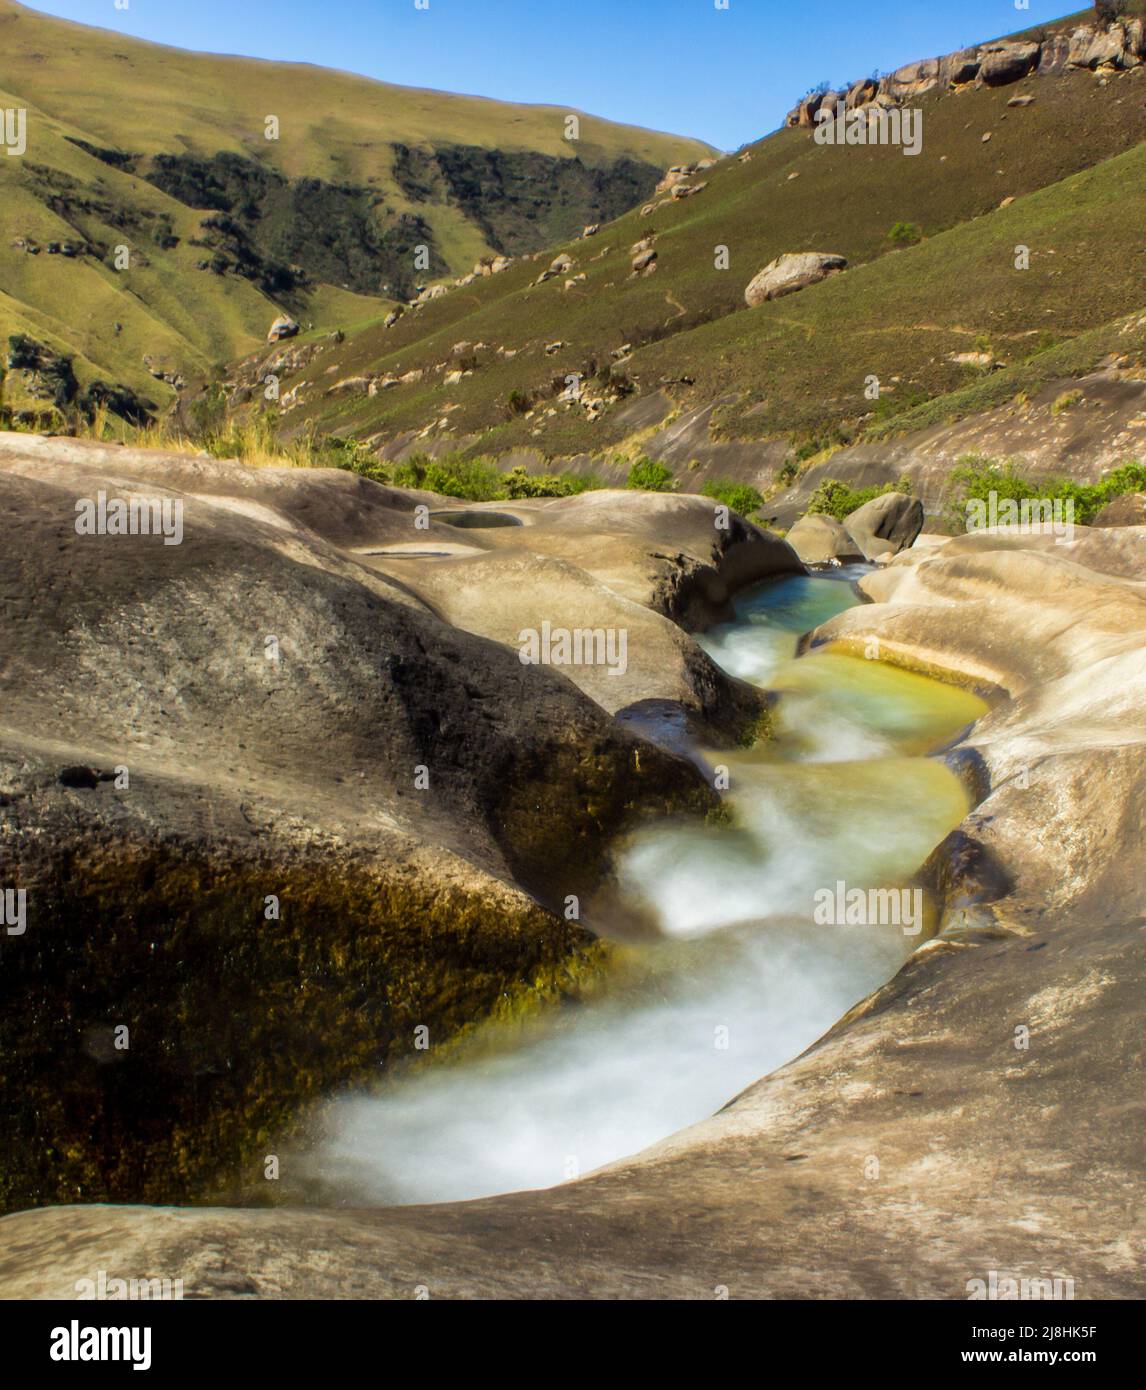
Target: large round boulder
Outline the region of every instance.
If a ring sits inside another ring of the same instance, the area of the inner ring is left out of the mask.
[[[913,545],[923,526],[924,513],[921,501],[899,492],[890,492],[879,495],[849,515],[845,524],[848,533],[867,560],[872,561],[889,552],[894,554]]]
[[[799,519],[787,534],[786,539],[805,565],[820,565],[861,561],[865,557],[842,523],[827,514],[809,513]]]

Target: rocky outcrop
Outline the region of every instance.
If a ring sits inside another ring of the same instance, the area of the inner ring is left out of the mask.
[[[587,895],[606,868],[611,838],[636,817],[672,809],[705,811],[715,799],[693,767],[630,735],[555,665],[524,665],[516,649],[449,624],[405,582],[370,566],[369,553],[401,543],[444,550],[462,533],[415,510],[449,500],[387,488],[340,470],[249,469],[231,461],[0,433],[0,494],[14,539],[0,550],[6,606],[0,745],[0,887],[27,892],[26,931],[0,934],[0,1031],[8,1093],[0,1204],[12,1207],[68,1197],[185,1200],[212,1184],[253,1175],[254,1156],[315,1091],[412,1054],[418,1025],[442,1040],[464,1023],[537,989],[562,993],[602,958],[585,924],[566,917],[566,894]],[[671,498],[665,507],[659,550],[674,543]],[[632,603],[634,660],[645,611]],[[108,1041],[121,1023],[131,1044],[122,1054]]]
[[[935,58],[910,63],[878,79],[862,79],[843,91],[819,91],[808,94],[785,118],[787,127],[811,127],[821,109],[834,111],[840,101],[851,111],[874,104],[889,105],[909,103],[931,93],[943,94],[973,83],[980,86],[999,87],[1012,84],[1032,74],[1054,76],[1069,70],[1118,71],[1136,67],[1146,61],[1146,20],[1128,17],[1105,26],[1080,26],[1073,31],[1057,30],[1040,41],[999,41]]]
[[[837,478],[855,489],[893,485],[906,476],[929,517],[945,520],[952,493],[951,473],[967,455],[1014,460],[1019,472],[1035,481],[1068,475],[1080,482],[1093,483],[1127,460],[1141,456],[1141,419],[1146,411],[1146,384],[1130,365],[1110,364],[1082,378],[1054,378],[1018,409],[1011,403],[906,433],[894,439],[853,445],[806,469],[789,488],[769,498],[768,512],[780,526],[791,526],[806,510],[818,486]],[[1055,412],[1055,403],[1067,390],[1080,394],[1080,408]],[[718,455],[717,469],[729,467]],[[648,445],[651,456],[656,448],[655,439]]]
[[[761,706],[752,691],[728,680],[686,633],[732,616],[731,597],[747,585],[804,568],[794,551],[775,535],[760,530],[706,498],[625,490],[598,490],[573,497],[471,505],[460,515],[456,535],[467,541],[431,564],[411,566],[407,542],[387,548],[373,547],[363,562],[384,571],[457,627],[514,646],[523,630],[592,628],[626,633],[627,651],[624,670],[604,664],[565,667],[567,676],[611,714],[650,699],[674,702],[717,743],[737,735],[761,717]],[[509,518],[522,525],[494,524]]]
[[[561,1187],[456,1204],[369,1210],[167,1210],[142,1207],[67,1207],[8,1216],[0,1225],[0,1296],[69,1298],[91,1270],[159,1270],[184,1278],[187,1297],[409,1297],[419,1284],[434,1298],[701,1298],[968,1298],[972,1280],[999,1275],[1070,1279],[1073,1298],[1140,1298],[1146,1289],[1141,1228],[1132,1220],[1142,1183],[1140,1013],[1146,974],[1141,829],[1146,807],[1146,608],[1142,531],[1079,532],[1071,544],[985,533],[905,554],[861,583],[871,601],[818,629],[814,639],[918,669],[942,670],[995,689],[997,703],[953,753],[981,802],[934,858],[929,871],[946,896],[941,928],[885,987],[863,1001],[802,1056],[746,1089],[713,1117],[639,1155]]]
[[[756,307],[768,301],[799,291],[843,270],[847,264],[846,258],[838,255],[813,252],[783,254],[771,262],[752,279],[745,290],[745,301],[749,307]]]

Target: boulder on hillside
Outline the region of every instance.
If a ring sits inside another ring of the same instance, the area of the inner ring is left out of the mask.
[[[770,263],[753,278],[745,290],[745,300],[749,307],[757,307],[765,302],[801,290],[843,270],[847,264],[846,258],[838,255],[813,252],[785,253]]]
[[[300,332],[299,324],[287,315],[281,315],[274,320],[267,333],[267,342],[275,342],[295,336]]]
[[[897,553],[911,546],[922,529],[925,511],[920,500],[899,492],[891,492],[877,496],[848,516],[845,523],[846,530],[867,560],[874,561],[881,555],[888,552]]]
[[[945,87],[962,85],[972,81],[978,76],[982,64],[977,49],[970,48],[961,50],[946,56],[940,60],[940,84]]]
[[[1028,74],[1038,61],[1040,46],[1036,43],[1004,43],[993,47],[986,53],[980,69],[980,79],[986,86],[1002,86],[1019,80]]]
[[[1067,67],[1071,54],[1071,36],[1060,31],[1050,36],[1041,46],[1038,70],[1040,76],[1057,75]]]
[[[898,100],[905,100],[923,95],[932,90],[939,84],[939,59],[929,59],[905,65],[881,81],[881,88]]]
[[[1117,527],[1146,526],[1146,493],[1139,492],[1125,494],[1114,499],[1100,510],[1091,523],[1094,527]]]
[[[853,84],[848,90],[845,103],[848,110],[861,108],[873,102],[878,92],[878,84],[873,78],[862,78]]]
[[[786,540],[805,565],[820,565],[861,561],[865,557],[843,524],[830,515],[809,512],[799,519],[786,535]]]
[[[1094,32],[1082,58],[1082,65],[1091,68],[1120,66],[1126,46],[1126,34],[1120,25],[1112,25],[1107,32]]]

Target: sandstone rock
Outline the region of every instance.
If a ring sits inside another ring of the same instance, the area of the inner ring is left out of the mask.
[[[745,291],[745,299],[749,307],[756,307],[765,302],[806,288],[846,268],[847,261],[843,256],[813,252],[784,254],[769,264],[752,279]]]
[[[1067,59],[1068,65],[1074,67],[1084,67],[1089,66],[1089,54],[1096,37],[1095,31],[1087,26],[1080,26],[1071,33]]]
[[[1092,524],[1097,527],[1129,527],[1146,526],[1146,493],[1130,493],[1115,498],[1099,511]]]
[[[896,491],[875,497],[847,517],[844,524],[848,534],[856,544],[866,559],[874,560],[888,551],[895,553],[910,547],[922,529],[924,518],[923,506],[919,500]]]
[[[979,75],[982,82],[988,86],[1003,86],[1019,80],[1028,74],[1037,63],[1040,49],[1038,44],[1020,42],[1002,44],[988,48],[983,57]]]
[[[641,273],[655,263],[658,257],[658,252],[654,249],[648,249],[641,252],[634,257],[631,263],[631,268],[634,273]]]
[[[942,86],[961,86],[972,81],[978,76],[981,65],[981,59],[977,49],[967,48],[945,56],[940,62],[939,79]]]
[[[411,1270],[435,1269],[435,1293],[446,1298],[566,1298],[588,1287],[595,1297],[711,1298],[714,1265],[744,1298],[967,1298],[968,1280],[992,1269],[1068,1272],[1078,1297],[1140,1299],[1146,1286],[1126,1213],[1141,1185],[1138,1046],[1146,901],[1138,830],[1146,800],[1146,609],[1140,532],[1097,531],[1068,547],[1006,546],[987,534],[939,545],[913,565],[906,555],[860,582],[871,601],[812,634],[862,654],[874,637],[884,661],[993,684],[1007,693],[951,754],[957,765],[979,767],[979,804],[928,863],[942,900],[942,933],[919,948],[892,982],[863,1001],[801,1056],[744,1090],[716,1115],[642,1153],[555,1189],[411,1209],[191,1209],[79,1205],[22,1212],[1,1222],[0,1296],[68,1299],[90,1270],[158,1269],[187,1275],[187,1297],[235,1297],[235,1271],[262,1298],[409,1297]],[[880,1154],[879,1183],[857,1182],[854,1155]],[[1032,1056],[1012,1046],[1016,1019],[1032,1028]],[[885,1245],[889,1209],[898,1213],[894,1249]],[[838,1213],[846,1208],[850,1238],[841,1246]]]
[[[286,315],[281,315],[273,321],[268,331],[267,336],[267,342],[275,342],[295,336],[299,333],[300,328],[298,323]]]
[[[163,1049],[126,1059],[113,1089],[70,1043],[38,1061],[11,1045],[23,1015],[0,1022],[6,1065],[6,1189],[17,1200],[72,1189],[81,1170],[85,1194],[114,1200],[141,1186],[159,1201],[185,1198],[187,1184],[227,1170],[263,1124],[279,1124],[283,1106],[407,1054],[406,1010],[448,1036],[462,1001],[479,1016],[541,976],[555,981],[592,947],[583,928],[565,922],[547,883],[587,894],[604,871],[607,839],[643,811],[714,804],[692,767],[631,736],[560,671],[521,663],[518,652],[445,623],[406,587],[371,565],[371,554],[392,545],[452,546],[461,533],[437,522],[415,530],[414,505],[434,498],[387,488],[339,469],[248,468],[231,461],[5,433],[0,436],[0,498],[23,543],[0,554],[8,605],[0,766],[5,872],[34,885],[26,943],[0,936],[5,988],[67,1020],[61,1040],[99,1024],[103,997],[163,1028]],[[159,534],[76,534],[74,501],[101,492],[182,506],[178,544]],[[123,901],[114,948],[78,975],[70,965],[109,900]],[[204,1020],[243,1014],[244,1047]],[[101,780],[119,762],[130,766],[130,795]],[[126,1179],[119,1146],[133,1134],[141,1162]],[[51,1100],[60,1084],[86,1100],[74,1115]],[[263,894],[282,894],[282,922],[262,920]],[[259,1057],[279,1055],[273,1096],[266,1091]],[[659,620],[694,662],[704,656],[677,628]],[[434,970],[425,969],[421,931],[434,931]],[[415,791],[416,767],[428,768],[434,793]],[[300,1028],[307,1038],[306,1059],[289,1055]],[[634,603],[634,622],[655,617]],[[79,786],[73,769],[96,770]]]
[[[858,561],[865,557],[842,523],[829,515],[809,513],[799,519],[786,535],[786,539],[806,565],[820,565]]]
[[[367,393],[373,379],[365,374],[342,379],[330,386],[325,392],[326,396],[353,393]]]
[[[789,124],[804,127],[810,127],[814,125],[815,115],[822,105],[824,93],[816,92],[806,96],[788,117]],[[739,156],[741,162],[745,162],[745,154]]]
[[[1055,32],[1041,46],[1038,70],[1039,76],[1055,76],[1067,67],[1071,52],[1071,36],[1062,32]]]
[[[848,110],[860,108],[869,104],[874,100],[878,92],[878,82],[871,78],[863,78],[855,82],[848,90],[844,101]]]
[[[1120,25],[1113,25],[1105,32],[1096,32],[1081,59],[1081,65],[1089,68],[1112,67],[1119,67],[1126,45],[1126,35]]]
[[[439,283],[425,288],[418,294],[414,302],[418,306],[435,301],[448,293],[449,287]]]
[[[898,69],[887,78],[882,80],[881,87],[900,102],[923,95],[932,90],[939,84],[939,59],[928,59],[906,65]]]
[[[655,194],[667,193],[678,184],[687,180],[689,174],[681,167],[677,167],[668,171],[664,177],[659,181],[654,190]]]

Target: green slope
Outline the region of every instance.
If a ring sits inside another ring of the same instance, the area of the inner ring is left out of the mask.
[[[916,158],[894,149],[817,147],[808,131],[783,130],[700,175],[705,191],[643,217],[635,210],[590,239],[553,247],[544,257],[450,294],[385,330],[377,324],[351,336],[298,383],[303,404],[287,417],[292,426],[390,439],[445,418],[447,435],[475,451],[499,452],[528,445],[552,456],[610,451],[632,428],[631,395],[611,401],[598,419],[557,399],[567,374],[578,371],[604,397],[611,352],[630,342],[635,350],[619,370],[639,397],[665,391],[679,411],[721,400],[714,427],[725,437],[752,439],[887,427],[887,414],[966,385],[972,374],[949,357],[987,347],[1005,363],[1022,362],[1146,303],[1142,142],[1146,139],[1146,69],[1100,79],[1088,71],[924,99],[924,148]],[[839,252],[850,261],[846,274],[757,309],[746,309],[742,291],[757,270],[785,251]],[[323,376],[401,375],[419,367],[423,380],[367,395],[324,395]],[[631,277],[629,247],[654,230],[658,270],[648,277]],[[446,386],[452,344],[480,344],[472,374]],[[577,261],[572,271],[535,286],[537,274],[560,249]],[[900,221],[922,228],[922,243],[898,250],[887,234]],[[877,409],[862,394],[869,374],[886,388]],[[1030,246],[1030,270],[1015,270],[1015,247]],[[732,268],[716,269],[714,251],[726,245]],[[1035,96],[1033,104],[1015,109],[1007,104],[1018,93]],[[511,401],[533,400],[533,412],[515,415]]]
[[[522,106],[394,86],[313,67],[189,53],[58,20],[0,0],[0,105],[28,110],[28,148],[23,158],[0,158],[0,334],[37,333],[49,346],[75,354],[76,376],[122,382],[163,404],[173,393],[142,364],[145,354],[173,374],[200,376],[256,347],[282,306],[318,330],[379,318],[414,282],[412,246],[426,243],[433,253],[428,278],[466,271],[484,254],[527,249],[644,196],[666,165],[708,152],[697,142],[581,116],[580,141],[566,141],[563,108]],[[497,198],[496,180],[540,185],[536,208]],[[30,254],[12,245],[19,238],[87,247],[77,256]],[[129,271],[114,269],[114,247],[126,244],[133,250]],[[265,139],[266,117],[279,117],[278,140]]]

